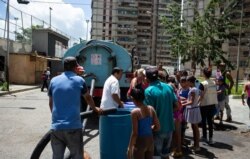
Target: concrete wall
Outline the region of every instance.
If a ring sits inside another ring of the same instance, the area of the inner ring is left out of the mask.
[[[32,50],[32,46],[30,44],[22,43],[17,42],[10,40],[10,45],[9,50],[10,48],[9,52],[12,53],[12,52],[19,53],[30,53]],[[7,43],[6,39],[4,39],[0,38],[0,55],[4,55],[4,56],[6,55],[7,47]]]

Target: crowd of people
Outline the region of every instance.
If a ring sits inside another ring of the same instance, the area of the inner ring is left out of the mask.
[[[213,134],[213,124],[216,119],[220,120],[219,124],[223,124],[223,115],[225,107],[227,111],[227,122],[232,121],[231,110],[229,105],[228,96],[231,92],[234,82],[230,72],[225,69],[226,67],[224,63],[221,62],[216,73],[216,77],[212,78],[212,69],[207,67],[202,70],[203,76],[198,79],[192,74],[185,70],[176,72],[172,75],[169,75],[167,71],[162,68],[162,66],[136,70],[134,74],[136,76],[132,80],[130,88],[127,95],[135,104],[138,107],[132,111],[132,133],[128,150],[128,158],[139,156],[142,158],[153,158],[153,155],[166,159],[171,155],[176,158],[183,156],[182,150],[182,146],[187,144],[184,139],[185,137],[185,132],[189,122],[193,133],[193,144],[188,146],[192,151],[196,152],[200,151],[200,141],[208,143],[210,145],[214,145]],[[154,146],[145,141],[154,139]],[[248,83],[245,87],[245,92],[248,92],[248,88],[250,84]],[[202,130],[200,136],[199,125]],[[154,147],[154,152],[152,152],[152,147]],[[154,112],[156,113],[156,117],[154,116]],[[246,101],[242,100],[243,104]],[[249,103],[249,97],[247,101]],[[143,133],[144,130],[146,134]]]
[[[176,158],[183,157],[182,146],[187,144],[185,138],[185,133],[189,122],[192,129],[193,135],[193,144],[188,147],[195,152],[200,151],[200,142],[206,142],[211,145],[214,143],[213,138],[213,124],[214,120],[219,119],[222,125],[224,109],[226,109],[227,118],[226,121],[232,121],[231,111],[229,105],[228,97],[234,84],[232,77],[229,72],[225,70],[225,64],[221,63],[218,68],[215,78],[211,78],[212,74],[211,68],[202,68],[203,77],[199,79],[187,71],[178,71],[171,75],[160,66],[156,68],[152,67],[136,70],[126,97],[135,104],[136,108],[131,111],[132,131],[127,153],[129,159],[135,158],[146,159],[150,159],[154,156],[161,156],[161,158],[167,159],[171,155]],[[48,91],[50,108],[52,113],[51,138],[51,142],[53,153],[53,159],[57,159],[62,158],[66,147],[69,149],[72,158],[83,158],[83,152],[82,127],[80,115],[81,95],[93,110],[99,114],[102,114],[103,109],[112,107],[119,108],[125,107],[120,97],[120,90],[119,81],[122,77],[123,70],[118,67],[113,68],[112,72],[104,84],[100,108],[96,106],[92,98],[89,93],[85,82],[81,75],[84,69],[79,67],[78,63],[74,57],[68,57],[64,59],[64,73],[51,79]],[[244,85],[244,92],[248,94],[247,103],[250,108],[250,82]],[[242,103],[245,104],[244,93],[242,95]],[[200,136],[199,124],[202,130]]]

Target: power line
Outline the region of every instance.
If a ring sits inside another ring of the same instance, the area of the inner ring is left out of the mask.
[[[36,1],[31,1],[29,2],[40,3],[54,4],[65,4],[78,5],[85,5],[89,6],[92,4],[82,3],[74,3],[60,2],[55,2],[51,1],[53,2],[49,1],[38,1],[34,0]]]

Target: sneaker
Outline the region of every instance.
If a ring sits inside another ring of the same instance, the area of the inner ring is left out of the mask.
[[[172,153],[172,157],[177,158],[179,158],[183,156],[183,154],[180,150],[180,152],[176,152],[176,151]]]
[[[220,118],[221,117],[217,116],[213,119],[216,120],[220,120]]]
[[[211,138],[209,138],[209,143],[208,141],[209,145],[213,145],[214,143],[213,139]]]
[[[226,122],[232,122],[232,118],[230,117],[229,116],[226,120]]]

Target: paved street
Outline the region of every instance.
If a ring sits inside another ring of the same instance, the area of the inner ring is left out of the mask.
[[[40,88],[35,90],[27,91],[10,95],[0,96],[0,122],[1,120],[0,129],[0,159],[25,159],[29,158],[34,148],[43,135],[49,130],[50,124],[50,113],[48,105],[48,98],[46,92],[40,92]],[[247,106],[242,106],[240,99],[231,99],[231,105],[233,113],[233,123],[228,123],[224,122],[224,126],[219,128],[216,123],[215,132],[215,143],[213,147],[201,142],[201,146],[202,148],[200,153],[194,154],[185,147],[185,158],[190,159],[194,158],[195,159],[207,158],[211,159],[216,158],[222,158],[233,159],[237,158],[242,159],[248,159],[250,154],[249,150],[250,144],[250,133],[244,133],[250,123],[248,116],[249,110]],[[92,120],[87,127],[84,137],[85,141],[85,150],[89,152],[93,159],[99,159],[99,149],[97,123],[98,120]],[[50,145],[48,145],[40,158],[45,159],[51,158],[51,152]],[[187,135],[187,140],[191,140],[191,132],[188,128]]]

